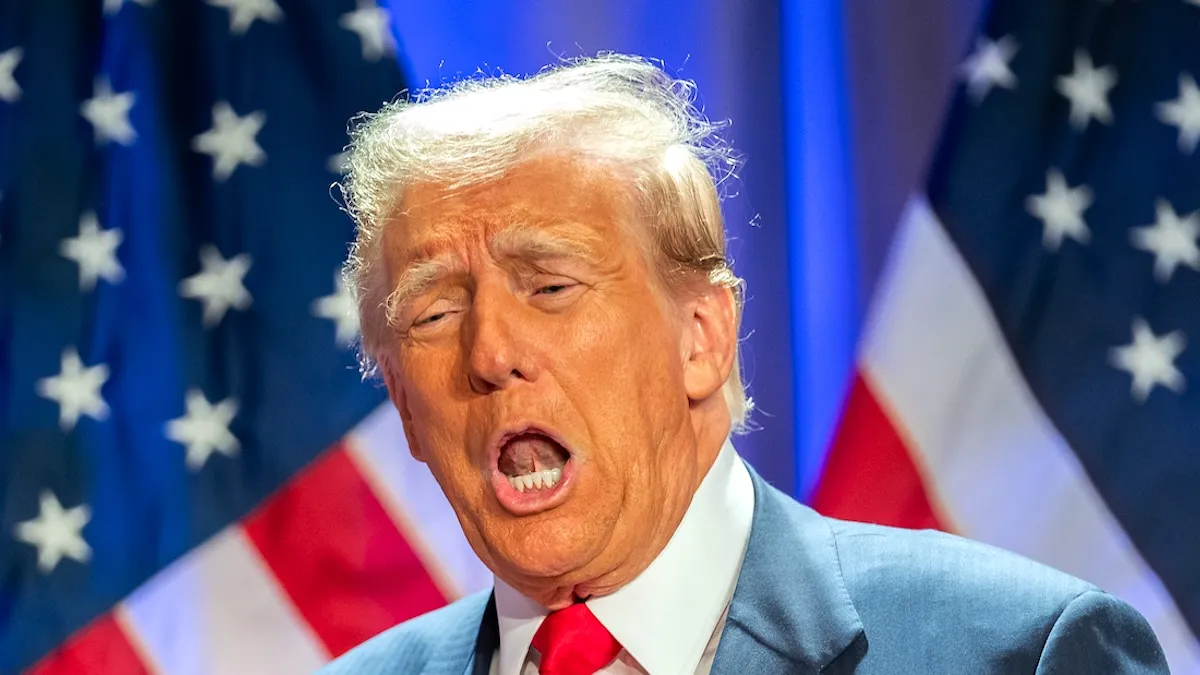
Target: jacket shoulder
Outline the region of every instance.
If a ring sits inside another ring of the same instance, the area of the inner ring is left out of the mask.
[[[905,651],[917,644],[944,646],[948,635],[958,646],[1003,662],[1008,667],[1033,670],[1059,617],[1074,600],[1084,595],[1105,595],[1094,585],[1016,554],[958,536],[930,530],[917,531],[826,519],[833,533],[844,581],[869,637],[879,646],[887,644],[901,645],[912,638],[912,629],[926,634],[923,640],[907,643]]]
[[[832,531],[843,573],[850,588],[872,593],[891,588],[923,595],[934,590],[958,596],[965,600],[982,601],[1000,594],[1007,603],[1035,606],[1048,602],[1065,603],[1083,592],[1097,590],[1095,586],[1051,567],[993,546],[936,530],[911,530],[825,518]]]
[[[467,596],[441,608],[400,624],[370,639],[346,653],[320,670],[316,675],[403,675],[428,672],[445,672],[446,665],[461,663],[460,673],[472,655],[483,618],[491,596],[490,590]]]

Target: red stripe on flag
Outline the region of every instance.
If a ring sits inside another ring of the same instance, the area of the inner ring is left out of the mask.
[[[948,523],[938,515],[927,493],[921,472],[896,425],[882,406],[863,373],[859,371],[855,378],[824,468],[812,500],[813,508],[826,515],[847,520],[871,522],[901,527],[947,529]]]
[[[391,520],[348,455],[344,445],[338,444],[247,518],[244,529],[302,615],[335,657],[366,639],[398,623],[444,605],[447,601],[420,559]]]
[[[111,612],[99,618],[69,639],[60,647],[45,657],[29,671],[26,675],[82,675],[101,672],[107,675],[151,675],[139,655]]]

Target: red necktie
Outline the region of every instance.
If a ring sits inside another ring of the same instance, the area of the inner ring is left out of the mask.
[[[550,613],[542,623],[532,640],[532,645],[541,655],[539,675],[591,675],[614,660],[622,647],[583,603],[576,603],[564,609]]]

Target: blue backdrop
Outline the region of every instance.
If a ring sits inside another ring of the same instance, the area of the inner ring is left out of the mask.
[[[392,1],[395,28],[414,83],[432,85],[479,70],[528,74],[559,58],[606,51],[630,52],[663,61],[676,75],[697,81],[702,107],[711,118],[732,120],[728,135],[747,160],[737,195],[725,204],[735,268],[749,286],[743,329],[744,367],[756,405],[757,430],[738,440],[739,450],[774,484],[804,498],[815,481],[851,368],[861,318],[894,221],[929,152],[956,65],[979,10],[979,0],[950,3],[914,0],[899,10],[888,3],[827,0],[692,0],[590,0],[568,3],[502,0]]]

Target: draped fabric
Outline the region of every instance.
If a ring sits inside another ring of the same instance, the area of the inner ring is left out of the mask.
[[[962,67],[963,78],[925,181],[912,200],[891,252],[886,278],[876,290],[851,395],[813,502],[820,511],[840,518],[949,530],[1014,551],[1078,576],[1124,599],[1144,615],[1159,637],[1173,672],[1200,672],[1200,549],[1188,526],[1200,513],[1197,437],[1196,355],[1189,343],[1200,327],[1194,301],[1200,267],[1200,175],[1194,152],[1200,139],[1200,59],[1194,46],[1200,12],[1194,2],[1100,3],[1084,0],[1056,3],[997,0]]]

